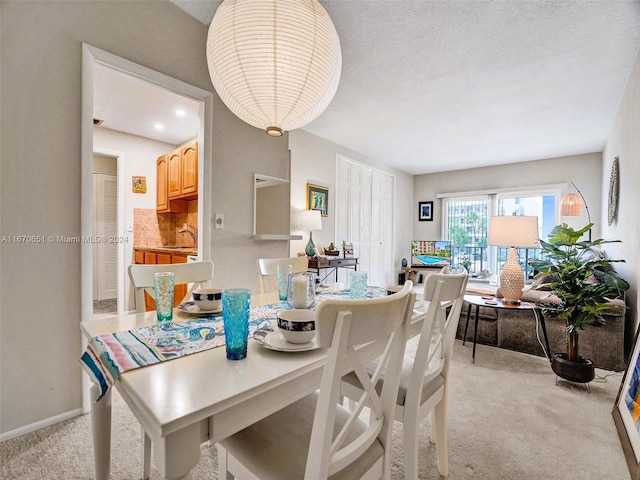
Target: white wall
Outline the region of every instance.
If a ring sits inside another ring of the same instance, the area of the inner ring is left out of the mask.
[[[134,221],[133,212],[135,208],[156,209],[156,162],[157,158],[175,149],[176,145],[165,143],[100,127],[94,127],[94,149],[104,149],[121,152],[123,156],[123,169],[122,176],[124,180],[124,219],[119,220],[125,226]],[[124,272],[124,283],[124,311],[134,310],[133,292],[128,275]],[[133,232],[127,232],[125,227],[125,235],[128,240],[124,245],[124,267],[133,263],[133,251],[134,243]],[[132,193],[132,176],[146,176],[147,193]]]
[[[626,88],[606,146],[603,153],[601,193],[602,225],[602,237],[620,240],[624,243],[607,245],[607,250],[612,258],[625,259],[625,263],[617,264],[616,269],[632,285],[627,294],[627,303],[629,308],[627,312],[626,339],[627,352],[630,352],[639,325],[638,308],[640,301],[640,291],[638,284],[640,277],[640,152],[640,54],[639,54]],[[609,227],[607,220],[607,211],[610,173],[613,160],[615,156],[619,157],[619,188],[617,217]]]
[[[0,102],[2,159],[0,166],[0,227],[2,235],[80,235],[81,145],[82,41],[212,93],[205,52],[207,27],[169,2],[121,2],[33,1],[0,3],[0,28],[2,35],[1,80]],[[32,244],[1,243],[0,300],[0,433],[21,432],[79,413],[81,405],[80,332],[80,244],[52,243]],[[274,139],[236,119],[214,94],[211,130],[213,141],[203,159],[213,167],[211,210],[225,213],[225,230],[212,230],[211,248],[215,269],[214,284],[223,287],[240,285],[258,289],[256,257],[288,255],[288,242],[257,242],[252,239],[253,172],[289,178],[288,137]],[[40,287],[37,299],[32,295],[34,285]]]
[[[395,176],[395,197],[394,264],[399,273],[402,256],[406,257],[409,251],[412,232],[412,226],[413,176],[344,147],[302,130],[298,130],[289,133],[289,142],[291,153],[291,201],[292,211],[302,210],[306,209],[306,184],[310,183],[329,187],[328,217],[322,217],[322,230],[313,232],[314,243],[318,246],[327,247],[331,242],[335,242],[335,195],[336,155],[340,154],[348,158]],[[308,232],[303,232],[303,240],[291,241],[291,255],[295,256],[298,252],[302,252],[308,240]],[[336,243],[337,248],[342,247]]]
[[[594,153],[490,167],[478,168],[414,176],[414,193],[413,216],[414,234],[416,238],[433,239],[442,239],[442,201],[436,198],[438,194],[481,190],[497,188],[521,187],[550,184],[568,184],[569,188],[562,191],[563,196],[571,191],[575,192],[569,184],[572,180],[583,194],[590,211],[591,221],[595,224],[592,231],[593,238],[597,238],[601,230],[600,211],[601,153]],[[434,201],[434,221],[418,221],[418,201]],[[560,220],[575,228],[583,228],[588,222],[585,209],[580,217],[562,217]]]

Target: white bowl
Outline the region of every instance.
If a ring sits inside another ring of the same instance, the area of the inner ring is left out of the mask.
[[[193,296],[193,300],[200,310],[205,311],[210,311],[219,310],[221,306],[222,290],[214,288],[199,288],[194,291],[192,295]]]
[[[291,343],[301,344],[311,342],[315,336],[315,312],[311,310],[297,309],[292,310],[283,310],[278,313],[277,322],[279,330],[287,341]]]

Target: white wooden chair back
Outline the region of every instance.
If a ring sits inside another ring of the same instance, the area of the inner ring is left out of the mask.
[[[424,385],[441,373],[447,375],[457,329],[468,277],[467,271],[458,273],[435,273],[427,275],[424,282],[424,300],[428,302],[427,312],[421,331],[419,344],[413,361],[413,365],[408,384],[405,408],[415,405],[419,406],[422,399],[422,390]]]
[[[210,261],[195,262],[182,264],[133,264],[129,266],[128,271],[131,282],[135,290],[135,298],[136,310],[139,314],[145,311],[145,301],[144,292],[147,291],[153,298],[154,294],[154,273],[161,272],[173,272],[175,275],[175,285],[186,284],[193,284],[182,301],[188,300],[194,290],[200,286],[204,286],[213,278],[214,264]]]
[[[299,273],[306,272],[308,268],[308,260],[306,256],[300,256],[302,257],[282,258],[261,258],[257,260],[258,269],[260,277],[260,281],[261,293],[278,292],[277,279],[277,269],[278,265],[292,265],[292,273]]]
[[[407,281],[402,290],[394,295],[366,300],[328,299],[318,305],[316,320],[317,340],[320,346],[329,348],[318,397],[306,466],[305,478],[327,478],[355,461],[377,440],[381,443],[385,451],[378,478],[388,478],[389,458],[394,411],[399,383],[400,371],[415,299],[412,282]],[[360,398],[353,405],[349,419],[338,432],[334,434],[337,407],[340,401],[341,379],[344,374],[352,369],[365,388]],[[369,374],[355,347],[370,342],[380,353],[376,370]],[[368,428],[357,435],[353,435],[353,428],[365,406],[371,407]],[[389,381],[385,381],[379,394],[374,387],[383,371],[388,375]]]

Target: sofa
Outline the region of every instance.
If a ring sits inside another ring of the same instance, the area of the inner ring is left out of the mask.
[[[484,344],[535,355],[544,356],[543,348],[544,340],[542,329],[536,321],[533,311],[498,309],[480,306],[477,342]],[[579,334],[579,356],[593,360],[595,367],[613,371],[623,371],[626,367],[624,342],[625,326],[625,310],[612,308],[604,313],[605,324],[601,326],[590,326]],[[566,352],[565,328],[563,322],[556,318],[545,318],[551,353]],[[529,288],[524,291],[522,300],[534,303],[554,301],[555,297],[548,292]],[[467,289],[468,294],[499,294],[496,288],[485,285],[474,285],[471,281]],[[465,302],[462,309],[457,335],[459,339],[463,339],[469,305]],[[470,317],[466,340],[473,343],[474,329],[475,307],[470,309]],[[616,299],[611,301],[612,305],[625,306],[624,300]]]

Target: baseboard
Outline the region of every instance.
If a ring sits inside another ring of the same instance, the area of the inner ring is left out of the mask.
[[[74,418],[82,414],[82,409],[80,408],[52,417],[27,425],[11,431],[0,434],[0,443],[38,430],[45,427],[56,424],[60,422]]]

